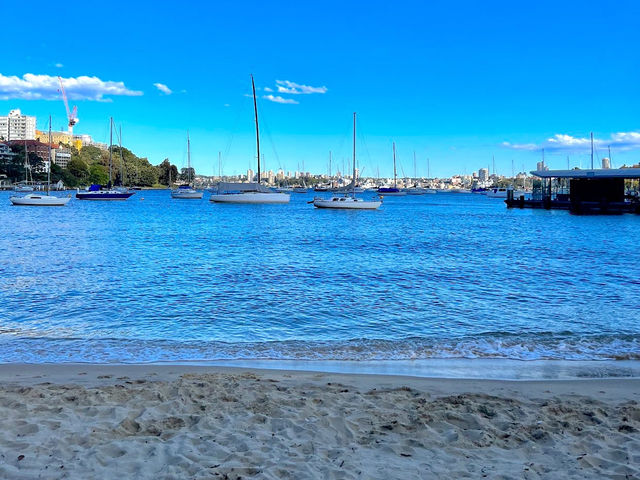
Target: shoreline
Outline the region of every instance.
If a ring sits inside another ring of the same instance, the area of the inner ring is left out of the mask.
[[[42,366],[51,367],[81,366],[100,367],[170,367],[199,369],[204,368],[226,368],[251,369],[267,371],[296,371],[341,374],[374,375],[442,379],[500,380],[508,381],[595,379],[617,378],[634,379],[640,378],[640,360],[528,360],[481,358],[472,359],[456,358],[439,359],[397,360],[265,360],[259,359],[249,360],[243,359],[231,360],[146,362],[123,362],[105,363],[83,362],[12,362],[0,363],[0,379],[3,368],[10,368],[15,365],[27,368]]]
[[[116,476],[145,479],[184,478],[341,478],[571,478],[636,478],[640,473],[640,378],[599,378],[564,380],[496,380],[428,378],[404,376],[182,365],[1,364],[0,369],[0,416],[4,419],[0,437],[0,449],[4,456],[0,469],[1,478],[110,478]]]

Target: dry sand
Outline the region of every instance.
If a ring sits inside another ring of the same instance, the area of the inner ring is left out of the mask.
[[[417,478],[550,478],[640,478],[640,379],[609,379],[541,382],[431,379],[393,376],[357,375],[203,367],[156,366],[0,365],[0,479],[85,479],[350,478],[408,479]]]

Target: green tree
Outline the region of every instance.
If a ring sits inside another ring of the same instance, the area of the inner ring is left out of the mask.
[[[74,176],[80,183],[85,182],[88,178],[90,174],[89,167],[85,161],[78,157],[72,157],[72,158],[69,162],[67,168],[70,174]]]
[[[104,166],[98,163],[94,163],[88,167],[88,181],[93,184],[106,185],[109,181],[108,169]]]

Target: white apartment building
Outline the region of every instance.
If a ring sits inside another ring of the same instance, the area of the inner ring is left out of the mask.
[[[54,149],[52,157],[53,157],[53,163],[57,165],[62,168],[66,168],[71,159],[71,153],[69,150],[60,148],[61,149]]]
[[[478,180],[481,182],[487,182],[489,179],[489,170],[486,168],[480,168],[478,172]]]
[[[36,117],[32,116],[22,115],[20,109],[14,109],[9,112],[8,116],[0,116],[0,140],[34,140],[36,137]]]

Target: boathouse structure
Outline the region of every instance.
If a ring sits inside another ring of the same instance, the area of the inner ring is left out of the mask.
[[[640,214],[640,168],[620,168],[612,169],[537,170],[530,173],[540,179],[530,199],[523,196],[515,197],[513,190],[508,190],[506,202],[508,208],[526,208],[563,209],[578,214],[610,214],[633,213]]]

